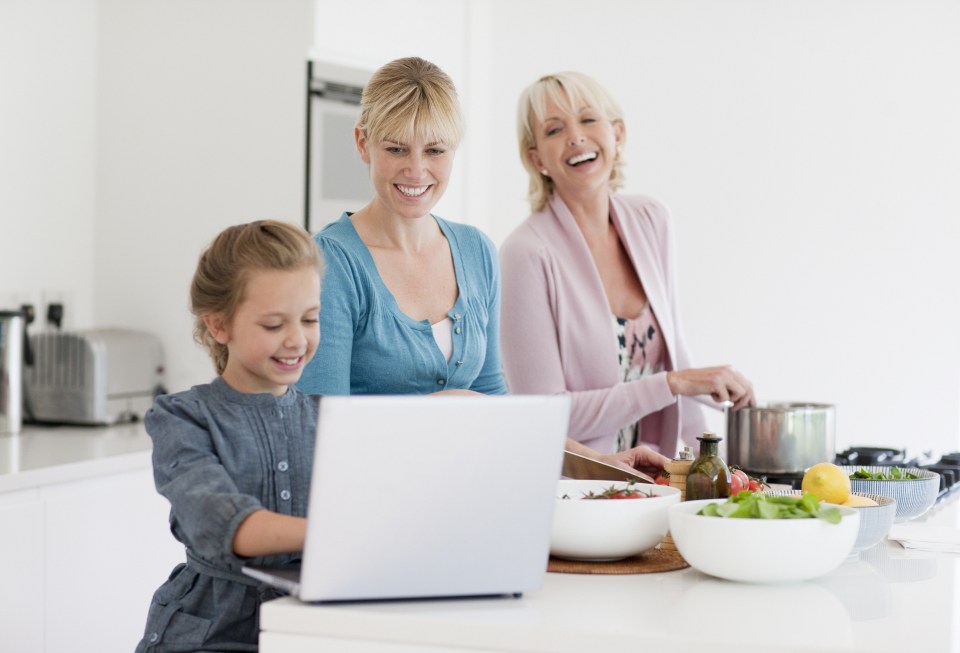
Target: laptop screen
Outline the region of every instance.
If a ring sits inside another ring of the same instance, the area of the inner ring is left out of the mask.
[[[541,586],[546,567],[556,484],[560,474],[569,413],[569,399],[564,396],[327,396],[321,399],[299,599],[321,601],[516,594]]]

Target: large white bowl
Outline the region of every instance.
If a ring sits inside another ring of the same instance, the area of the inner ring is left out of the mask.
[[[680,502],[680,490],[670,486],[647,484],[634,484],[634,488],[653,495],[647,498],[614,500],[585,500],[581,498],[588,492],[598,493],[612,486],[626,488],[627,482],[564,479],[558,482],[551,538],[551,554],[557,557],[575,560],[604,561],[616,560],[642,553],[656,546],[668,532],[667,508]]]
[[[838,506],[842,515],[840,523],[832,524],[820,519],[758,519],[709,517],[695,514],[705,505],[723,500],[708,499],[681,503],[669,509],[669,529],[679,553],[692,567],[712,576],[740,582],[769,583],[808,580],[827,573],[840,565],[850,553],[858,534],[860,514],[855,508]]]
[[[918,479],[881,480],[877,479],[851,479],[851,490],[856,493],[875,494],[893,498],[897,505],[894,521],[898,523],[913,519],[923,514],[935,504],[939,492],[940,476],[935,472],[915,467],[905,467],[901,470],[922,477]],[[890,472],[891,466],[863,465],[840,466],[849,475],[861,469],[871,472]]]

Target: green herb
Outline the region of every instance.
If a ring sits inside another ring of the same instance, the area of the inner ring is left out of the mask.
[[[837,525],[841,520],[841,511],[835,507],[822,507],[820,501],[812,493],[805,493],[800,496],[792,495],[775,496],[757,492],[743,491],[727,499],[724,503],[712,503],[706,505],[696,514],[700,515],[733,518],[779,519],[818,518]]]
[[[883,472],[871,472],[863,468],[858,469],[857,471],[850,475],[851,479],[893,480],[918,480],[922,478],[919,475],[903,470],[896,466],[892,466],[889,471]]]

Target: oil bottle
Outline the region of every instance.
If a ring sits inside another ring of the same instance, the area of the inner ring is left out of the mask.
[[[731,478],[729,468],[719,455],[719,442],[723,439],[711,432],[706,432],[701,436],[697,438],[700,442],[699,456],[694,460],[687,474],[686,483],[686,500],[727,498],[730,493]]]

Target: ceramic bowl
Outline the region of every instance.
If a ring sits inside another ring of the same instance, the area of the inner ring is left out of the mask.
[[[856,493],[875,494],[893,498],[896,502],[895,523],[908,521],[922,515],[935,504],[939,492],[940,476],[934,472],[915,467],[903,467],[902,471],[912,473],[922,478],[918,479],[883,480],[865,479],[851,479],[851,490]],[[872,472],[890,472],[891,466],[861,465],[841,466],[848,475],[862,469]]]
[[[860,512],[860,523],[857,537],[849,555],[856,556],[862,551],[875,545],[885,539],[894,522],[896,510],[896,502],[893,498],[879,495],[857,492],[851,493],[853,494],[871,499],[879,505],[873,506],[849,506]],[[777,495],[792,494],[798,496],[802,494],[802,490],[788,490],[784,491],[767,491],[768,494]]]
[[[559,480],[551,534],[550,553],[556,557],[574,560],[605,561],[616,560],[640,554],[656,546],[668,532],[667,508],[680,502],[680,490],[670,486],[647,484],[633,484],[634,488],[653,496],[638,499],[586,500],[581,497],[590,492],[599,493],[612,486],[620,488],[628,486],[627,482],[580,480]]]
[[[876,502],[878,506],[859,506],[854,508],[859,511],[861,516],[858,534],[852,550],[852,554],[857,554],[878,544],[886,538],[894,522],[897,509],[897,503],[895,499],[883,495],[855,492],[854,494],[866,497]]]
[[[758,519],[709,517],[695,514],[707,504],[722,501],[715,499],[682,502],[669,508],[669,529],[679,553],[694,568],[709,575],[733,581],[760,583],[771,583],[807,580],[826,574],[838,566],[848,557],[858,536],[860,513],[856,509],[840,506],[842,517],[838,524],[832,524],[820,519]]]

